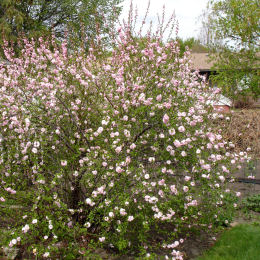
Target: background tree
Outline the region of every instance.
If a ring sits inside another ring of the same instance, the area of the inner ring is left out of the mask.
[[[219,83],[217,84],[221,86],[226,94],[235,99],[240,95],[237,94],[248,94],[258,98],[260,93],[259,82],[259,60],[259,30],[260,26],[259,17],[259,0],[210,0],[208,5],[210,16],[209,25],[216,40],[210,45],[213,58],[215,62],[215,67],[218,72],[218,74],[212,78]]]
[[[56,36],[60,38],[64,37],[64,32],[69,28],[78,33],[79,38],[80,36],[81,28],[84,28],[84,32],[89,39],[93,39],[98,30],[101,34],[106,35],[111,27],[111,23],[117,18],[122,8],[117,5],[123,0],[0,0],[0,30],[1,32],[0,41],[2,41],[4,36],[8,40],[16,41],[20,33],[30,37],[41,36],[54,32]]]
[[[193,37],[185,39],[179,38],[177,38],[177,40],[179,44],[180,50],[180,55],[182,56],[184,53],[187,47],[189,48],[191,52],[201,53],[202,52],[208,52],[208,50],[206,46],[201,43],[199,39],[196,39]]]
[[[222,39],[217,39],[215,34],[216,34],[213,28],[212,19],[212,12],[210,8],[205,8],[207,9],[204,9],[198,19],[201,24],[201,27],[199,32],[198,39],[200,42],[202,44],[206,46],[210,46],[216,42],[217,40],[220,45],[222,41]]]

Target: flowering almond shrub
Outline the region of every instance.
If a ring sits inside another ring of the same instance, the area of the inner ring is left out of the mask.
[[[248,159],[246,153],[239,155],[232,153],[233,145],[223,140],[221,134],[215,133],[211,127],[212,122],[216,116],[207,105],[205,80],[190,69],[188,51],[180,58],[177,42],[162,43],[161,37],[147,37],[141,41],[133,37],[129,30],[122,28],[109,58],[101,48],[90,48],[88,55],[78,49],[67,49],[66,42],[60,44],[41,39],[37,43],[32,40],[24,40],[21,58],[15,58],[11,49],[6,44],[5,55],[9,63],[0,67],[0,118],[1,140],[0,174],[1,184],[0,196],[2,205],[9,202],[16,204],[22,201],[22,213],[10,227],[10,231],[6,235],[6,244],[10,247],[17,247],[30,252],[39,257],[73,259],[87,254],[96,246],[113,249],[117,253],[133,252],[143,256],[157,248],[164,248],[175,259],[182,259],[182,254],[178,251],[186,237],[196,229],[210,228],[229,220],[233,205],[231,192],[225,189],[226,178],[231,172],[229,165]],[[14,218],[18,213],[13,208],[3,207],[2,213]]]

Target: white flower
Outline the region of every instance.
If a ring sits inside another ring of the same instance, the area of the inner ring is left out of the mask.
[[[133,216],[129,216],[128,219],[129,223],[130,222],[134,220],[134,217]]]
[[[107,125],[108,123],[108,121],[102,120],[101,124],[103,125]]]
[[[97,130],[97,131],[100,135],[103,131],[103,127],[99,127]]]
[[[23,233],[27,233],[29,229],[30,229],[28,224],[26,224],[22,229]]]
[[[154,162],[155,160],[155,158],[153,157],[149,157],[148,160],[150,162]]]
[[[17,240],[16,239],[12,239],[11,242],[14,246],[17,242]]]
[[[25,122],[28,127],[30,124],[30,119],[29,118],[25,118]]]
[[[124,216],[125,215],[127,214],[125,210],[126,209],[120,208],[120,215]]]
[[[53,225],[50,225],[48,226],[50,230],[53,229]]]
[[[162,138],[164,138],[166,136],[162,133],[160,133],[159,137]]]
[[[225,181],[225,177],[223,176],[219,176],[219,180],[220,178],[221,182],[224,182]]]
[[[43,257],[47,258],[48,256],[49,258],[50,254],[49,252],[45,252],[43,255]]]
[[[145,174],[144,178],[147,179],[149,179],[150,178],[149,174]]]
[[[39,147],[40,146],[40,142],[39,141],[35,141],[34,143],[34,147]]]
[[[105,241],[105,237],[103,237],[99,238],[100,243],[101,242],[104,242]]]
[[[86,204],[90,204],[88,205],[92,204],[92,200],[89,198],[86,199]]]
[[[32,222],[32,224],[36,224],[37,223],[37,219],[33,219]]]
[[[109,214],[109,217],[113,218],[111,217],[114,217],[114,213],[113,212],[109,212],[108,216]]]
[[[32,152],[36,154],[38,152],[37,148],[33,147],[35,148],[32,148]]]
[[[86,222],[85,226],[88,228],[92,225],[88,222]]]

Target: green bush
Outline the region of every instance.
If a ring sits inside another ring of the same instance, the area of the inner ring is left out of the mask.
[[[230,191],[225,189],[226,176],[231,174],[228,164],[248,159],[246,153],[239,155],[232,153],[233,144],[222,140],[222,135],[211,130],[212,121],[221,115],[216,114],[208,104],[209,97],[205,79],[191,71],[188,50],[181,59],[177,42],[162,43],[162,38],[148,36],[145,45],[139,43],[127,26],[118,30],[119,37],[115,42],[111,57],[105,58],[108,52],[101,47],[91,48],[87,55],[79,49],[67,49],[66,42],[59,45],[53,38],[51,42],[41,39],[37,42],[25,39],[21,58],[12,57],[12,48],[5,47],[5,56],[11,63],[0,68],[0,84],[1,172],[1,203],[18,198],[27,201],[21,203],[24,207],[17,223],[12,226],[6,241],[8,246],[24,248],[38,257],[70,259],[88,255],[95,246],[109,248],[120,254],[132,252],[143,256],[155,248],[166,248],[177,259],[182,259],[182,255],[177,249],[187,235],[197,229],[209,229],[230,217],[234,201]],[[15,217],[16,213],[10,208],[8,214]]]
[[[248,197],[244,199],[243,198],[242,205],[243,207],[250,210],[257,212],[260,212],[260,194],[256,194],[258,195],[253,195]]]

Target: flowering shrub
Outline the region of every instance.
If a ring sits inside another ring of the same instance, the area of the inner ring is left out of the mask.
[[[0,68],[1,189],[0,194],[2,204],[12,201],[24,200],[22,215],[12,227],[6,239],[7,245],[26,249],[39,257],[52,258],[60,256],[70,259],[85,255],[96,245],[114,249],[118,254],[132,251],[143,256],[158,246],[170,250],[174,259],[183,259],[178,248],[189,233],[195,229],[210,228],[222,221],[227,221],[226,215],[232,207],[231,191],[223,189],[230,171],[229,165],[248,158],[245,152],[242,157],[232,153],[232,144],[223,140],[221,135],[211,130],[211,122],[217,117],[207,105],[207,88],[204,79],[190,69],[188,50],[181,59],[177,42],[163,44],[160,37],[147,37],[144,44],[133,37],[129,30],[120,28],[116,45],[109,58],[105,58],[105,50],[92,48],[87,55],[78,49],[68,51],[66,42],[60,44],[41,39],[36,43],[32,40],[25,40],[21,58],[15,58],[6,44],[5,54],[10,63]],[[14,210],[9,208],[9,214],[14,217]]]

